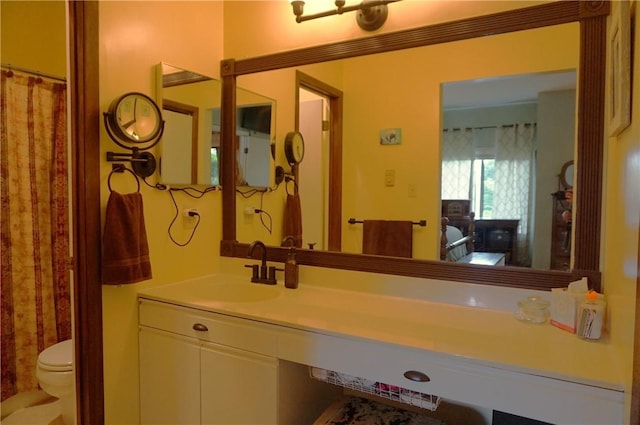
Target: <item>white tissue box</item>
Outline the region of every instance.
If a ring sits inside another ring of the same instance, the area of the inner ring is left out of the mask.
[[[581,302],[585,300],[585,296],[588,290],[587,279],[583,278],[579,281],[570,283],[568,288],[553,288],[551,291],[551,316],[550,323],[555,326],[572,333],[576,333],[578,309]]]

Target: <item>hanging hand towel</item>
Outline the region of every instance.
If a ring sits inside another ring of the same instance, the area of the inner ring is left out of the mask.
[[[413,232],[413,225],[411,221],[371,220],[363,220],[363,254],[369,254],[412,258]]]
[[[287,194],[286,203],[284,213],[284,236],[292,236],[295,238],[297,247],[302,247],[302,227],[301,206],[299,194]]]
[[[143,211],[142,195],[138,192],[122,195],[112,190],[107,204],[103,240],[102,269],[102,284],[116,285],[133,283],[149,279],[152,277]]]

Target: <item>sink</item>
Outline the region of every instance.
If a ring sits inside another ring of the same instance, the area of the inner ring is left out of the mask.
[[[275,298],[279,296],[280,292],[277,287],[250,283],[218,283],[220,284],[199,285],[189,288],[185,288],[189,296],[204,301],[227,302],[234,303],[255,302],[267,300]]]

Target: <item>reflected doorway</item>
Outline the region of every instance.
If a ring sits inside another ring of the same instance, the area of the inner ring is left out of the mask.
[[[341,91],[299,71],[296,74],[296,129],[301,132],[305,140],[305,159],[297,169],[298,184],[303,214],[303,247],[321,250],[341,251],[342,185],[342,127],[343,95]]]
[[[302,218],[302,226],[304,230],[305,247],[311,247],[315,249],[326,250],[328,235],[328,227],[326,222],[328,199],[328,167],[329,139],[328,126],[329,104],[327,99],[323,96],[304,88],[299,88],[299,101],[298,108],[299,122],[298,131],[303,135],[305,142],[305,161],[300,164],[298,171],[298,188],[301,198],[302,211],[306,212]]]

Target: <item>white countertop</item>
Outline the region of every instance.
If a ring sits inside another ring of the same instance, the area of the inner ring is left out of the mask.
[[[272,298],[248,302],[232,302],[215,300],[216,289],[223,291],[222,285],[263,285],[250,283],[246,276],[224,275],[211,275],[182,282],[141,290],[138,296],[184,306],[323,334],[367,340],[427,351],[465,362],[585,384],[618,391],[624,391],[620,351],[605,339],[597,341],[586,341],[548,324],[539,325],[524,323],[515,319],[512,312],[391,296],[328,288],[301,283],[297,289],[285,289],[282,283],[257,290],[274,291]]]

